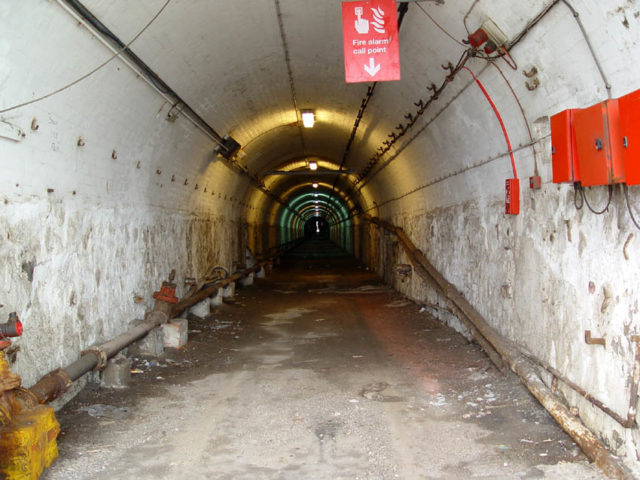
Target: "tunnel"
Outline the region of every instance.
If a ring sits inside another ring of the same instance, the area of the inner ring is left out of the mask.
[[[640,478],[640,438],[636,416],[640,370],[640,212],[638,135],[640,111],[640,3],[636,0],[371,0],[359,1],[269,0],[6,0],[0,3],[0,323],[0,423],[0,471],[9,478],[372,478]],[[9,476],[19,463],[33,469],[35,476]],[[49,434],[33,433],[35,414]],[[33,446],[17,448],[17,438],[33,438]]]

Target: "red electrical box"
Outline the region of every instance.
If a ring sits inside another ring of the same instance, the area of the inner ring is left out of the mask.
[[[505,213],[512,215],[518,215],[520,212],[520,196],[519,179],[515,178],[511,179],[507,179],[506,182],[505,207]]]
[[[551,117],[552,166],[554,183],[572,183],[580,181],[580,174],[577,161],[575,138],[573,126],[573,122],[574,110],[566,110]]]
[[[640,185],[640,89],[619,99],[620,116],[621,120],[620,131],[621,139],[623,147],[623,155],[626,178],[627,185]]]
[[[580,173],[580,180],[583,186],[609,185],[625,182],[625,173],[623,155],[623,147],[620,122],[619,100],[608,100],[588,108],[574,111],[573,120],[575,135],[578,168]]]

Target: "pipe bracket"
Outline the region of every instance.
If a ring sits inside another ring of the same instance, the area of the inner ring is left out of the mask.
[[[585,333],[585,343],[589,345],[601,345],[606,348],[606,339],[604,338],[598,338],[592,337],[591,332],[590,330],[586,330]]]
[[[84,356],[88,354],[93,354],[97,359],[97,363],[93,370],[94,372],[99,371],[105,368],[107,364],[108,359],[107,352],[99,346],[96,346],[82,351],[81,355]]]
[[[63,369],[57,369],[44,376],[38,383],[30,388],[29,389],[35,396],[40,404],[45,404],[58,398],[70,388],[73,382]]]

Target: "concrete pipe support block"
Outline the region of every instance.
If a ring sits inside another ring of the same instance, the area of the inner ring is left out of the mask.
[[[223,304],[223,290],[225,290],[221,288],[220,290],[219,288],[215,296],[210,298],[210,305],[213,306],[218,306]]]
[[[211,300],[208,298],[190,308],[190,312],[199,317],[203,318],[207,317],[210,313],[210,308]]]
[[[188,320],[183,318],[172,319],[169,323],[161,325],[164,332],[164,346],[170,348],[183,348],[186,344],[188,340]]]
[[[123,355],[120,354],[109,360],[106,367],[101,373],[101,386],[105,388],[124,388],[130,385],[131,377],[131,365],[129,359]]]
[[[157,327],[152,330],[145,337],[138,341],[133,343],[129,348],[129,354],[133,355],[148,356],[152,356],[156,357],[161,355],[164,351],[164,335],[162,327]]]
[[[222,294],[223,298],[227,298],[232,297],[235,295],[235,282],[233,282],[223,289],[223,293]]]

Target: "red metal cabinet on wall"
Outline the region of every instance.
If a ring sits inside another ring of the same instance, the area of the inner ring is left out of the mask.
[[[552,164],[553,172],[553,183],[572,183],[580,181],[580,176],[577,161],[575,139],[573,125],[573,118],[574,110],[566,110],[551,117]]]
[[[578,167],[580,172],[580,180],[583,186],[609,185],[625,182],[625,175],[619,104],[618,100],[608,100],[588,108],[574,111],[574,126]]]
[[[626,183],[629,185],[640,185],[640,89],[619,99],[620,115],[621,121],[620,132],[622,137],[623,149],[623,155],[626,177]]]

